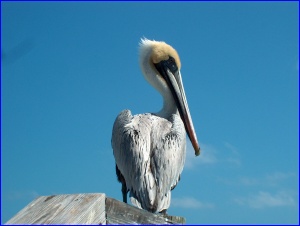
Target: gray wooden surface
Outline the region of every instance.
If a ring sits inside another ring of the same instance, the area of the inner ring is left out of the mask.
[[[34,200],[24,208],[5,224],[105,224],[106,220],[105,217],[105,194],[69,194],[65,195],[41,196]]]
[[[160,214],[154,214],[149,212],[129,205],[119,201],[112,198],[107,197],[106,200],[106,216],[107,224],[184,224],[185,222],[185,218],[181,217],[168,216],[164,216]]]
[[[42,196],[38,197],[25,207],[5,224],[185,224],[185,218],[176,216],[166,216],[159,214],[154,214],[149,212],[132,206],[111,198],[105,196],[105,194],[97,193],[92,193],[88,194],[68,194],[64,195]]]

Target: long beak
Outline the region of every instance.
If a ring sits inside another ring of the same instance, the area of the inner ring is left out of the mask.
[[[194,148],[196,156],[200,155],[200,148],[195,131],[190,113],[188,106],[182,81],[180,71],[178,70],[173,70],[164,61],[160,63],[163,65],[156,65],[158,70],[162,75],[166,81],[172,93],[173,97],[174,98],[178,109],[182,120],[189,138]],[[173,72],[170,71],[172,70]]]

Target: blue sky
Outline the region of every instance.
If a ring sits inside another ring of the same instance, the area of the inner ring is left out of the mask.
[[[36,197],[44,195],[97,192],[121,200],[121,185],[116,181],[114,161],[110,142],[113,123],[119,112],[124,109],[130,109],[134,114],[159,111],[162,105],[162,98],[143,78],[138,63],[138,44],[141,37],[165,41],[177,49],[181,59],[183,81],[196,132],[202,148],[202,154],[195,158],[191,143],[187,142],[187,161],[180,182],[172,194],[172,202],[168,214],[186,217],[189,224],[229,224],[244,223],[279,224],[298,223],[299,199],[298,109],[299,57],[298,2],[150,2],[146,3],[74,2],[1,2],[2,62],[1,80],[2,134],[2,167],[1,222],[4,223]]]

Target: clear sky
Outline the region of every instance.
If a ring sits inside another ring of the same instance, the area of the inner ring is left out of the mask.
[[[92,2],[1,2],[2,62],[1,80],[2,134],[2,194],[1,222],[4,223],[36,197],[44,195],[79,193],[104,193],[108,196],[121,200],[121,185],[116,180],[114,160],[110,141],[114,120],[122,109],[130,109],[134,114],[159,111],[162,105],[162,98],[143,78],[138,63],[138,43],[142,37],[164,41],[176,48],[181,58],[182,66],[181,72],[192,117],[202,151],[200,157],[196,157],[189,141],[187,145],[187,160],[180,182],[172,193],[172,201],[168,214],[184,216],[189,224],[229,224],[244,223],[279,224],[298,223],[299,199],[298,191],[299,173],[298,132],[299,119],[298,89],[299,59],[298,2],[147,2],[128,3]]]

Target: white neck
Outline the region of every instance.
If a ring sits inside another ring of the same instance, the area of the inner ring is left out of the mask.
[[[163,99],[163,108],[157,113],[156,114],[161,117],[168,119],[172,114],[178,114],[178,110],[177,108],[171,92],[167,85],[165,80],[160,76],[162,75],[158,75],[154,68],[150,67],[149,61],[151,53],[152,45],[150,40],[143,42],[145,43],[141,45],[140,52],[140,65],[144,76],[147,81],[162,95]]]
[[[178,109],[174,100],[173,97],[169,91],[168,94],[163,95],[163,108],[157,113],[155,114],[157,115],[164,118],[168,119],[172,114],[179,114]]]

